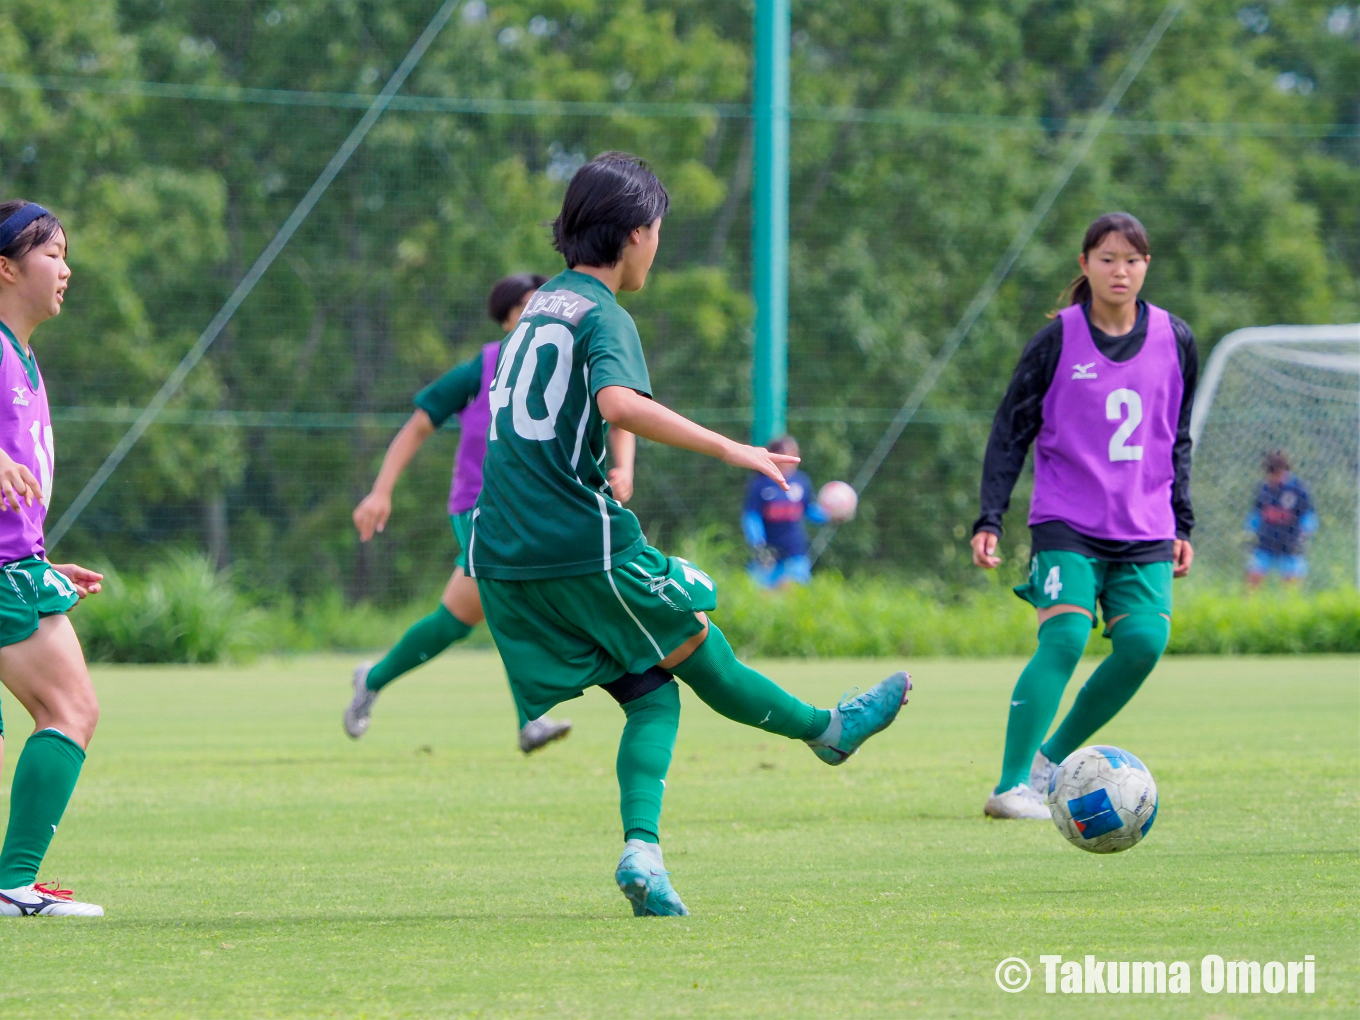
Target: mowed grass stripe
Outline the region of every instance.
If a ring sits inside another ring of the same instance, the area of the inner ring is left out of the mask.
[[[1162,808],[1148,841],[1126,854],[1100,858],[1071,849],[1047,823],[988,823],[980,809],[996,770],[1015,660],[912,662],[917,688],[899,723],[839,770],[822,766],[804,747],[723,721],[687,693],[663,822],[667,864],[694,917],[635,921],[610,881],[620,842],[613,761],[623,713],[599,691],[558,709],[577,723],[571,739],[527,760],[514,747],[514,713],[494,654],[448,655],[394,686],[379,700],[370,734],[356,745],[339,728],[351,661],[315,658],[235,668],[99,668],[103,719],[81,784],[44,870],[108,909],[103,922],[0,922],[8,979],[0,990],[0,1016],[35,1016],[733,1016],[1052,1016],[1060,1010],[1100,1016],[1351,1016],[1360,1006],[1356,897],[1360,796],[1360,659],[1179,659],[1163,662],[1138,698],[1098,738],[1134,749],[1158,777]],[[1191,961],[1191,996],[1046,997],[1040,973],[1026,993],[1004,996],[992,979],[1001,958],[1045,954]],[[1212,997],[1198,991],[1198,959],[1207,953],[1265,961],[1318,957],[1317,995]],[[780,661],[764,665],[791,689],[822,704],[880,679],[897,664],[862,660]],[[3,781],[6,792],[28,719],[6,694],[10,737]]]

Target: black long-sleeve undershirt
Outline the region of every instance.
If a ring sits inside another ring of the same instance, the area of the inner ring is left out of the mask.
[[[972,530],[1002,534],[1002,518],[1009,507],[1010,497],[1031,446],[1041,430],[1044,399],[1056,373],[1062,351],[1062,323],[1056,319],[1033,336],[1022,353],[1006,393],[996,413],[985,454],[981,486],[981,513]],[[1189,427],[1199,369],[1197,350],[1193,333],[1185,322],[1174,315],[1170,317],[1175,336],[1184,385],[1176,438],[1172,452],[1174,477],[1171,498],[1178,538],[1188,539],[1195,523],[1190,492],[1191,444]],[[1034,549],[1068,548],[1101,558],[1136,562],[1170,558],[1169,542],[1116,542],[1081,535],[1062,522],[1049,522],[1032,528]],[[1147,332],[1147,305],[1139,300],[1137,324],[1127,335],[1111,336],[1090,325],[1091,336],[1101,354],[1116,362],[1128,361],[1141,351]]]

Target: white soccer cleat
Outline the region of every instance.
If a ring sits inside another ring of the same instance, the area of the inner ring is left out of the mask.
[[[369,725],[372,706],[376,700],[379,692],[367,689],[366,680],[369,672],[372,667],[372,663],[361,663],[355,667],[353,674],[353,683],[354,695],[352,701],[345,711],[343,722],[346,733],[352,738],[356,740],[364,736]]]
[[[1035,755],[1030,770],[1028,786],[1040,799],[1046,802],[1052,778],[1057,770],[1058,764],[1048,759],[1040,749]]]
[[[74,900],[70,890],[60,889],[56,882],[29,885],[7,890],[0,890],[0,916],[56,916],[101,917],[105,914],[101,906]]]
[[[555,720],[548,716],[544,715],[527,723],[519,732],[519,745],[522,752],[528,755],[552,742],[565,738],[571,732],[572,724],[570,720]]]
[[[1051,819],[1051,812],[1044,800],[1028,785],[1022,783],[1006,791],[994,794],[987,799],[983,810],[986,816],[998,819]]]

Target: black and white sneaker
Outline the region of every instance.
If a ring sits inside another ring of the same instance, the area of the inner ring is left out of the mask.
[[[570,720],[555,720],[545,715],[527,723],[519,732],[519,745],[522,752],[528,755],[552,742],[565,738],[571,732],[572,724]]]
[[[101,906],[74,900],[71,891],[59,888],[58,883],[50,882],[29,885],[7,890],[0,890],[0,916],[59,916],[102,917],[105,913]]]
[[[373,663],[361,663],[355,667],[353,674],[353,699],[345,711],[343,721],[345,732],[352,738],[356,740],[364,736],[369,725],[372,707],[379,693],[368,688],[365,682]]]

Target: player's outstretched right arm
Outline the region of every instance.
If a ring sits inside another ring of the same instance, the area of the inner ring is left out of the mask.
[[[383,531],[391,512],[391,498],[394,487],[401,474],[425,441],[436,429],[428,413],[422,409],[417,409],[399,431],[389,446],[378,475],[369,494],[362,500],[353,513],[353,519],[362,541],[368,542],[375,532]]]
[[[766,449],[737,443],[690,420],[626,386],[604,386],[596,395],[596,403],[602,417],[612,425],[659,443],[708,455],[733,466],[760,472],[788,489],[782,469],[795,467],[800,458],[779,454],[772,454]]]

